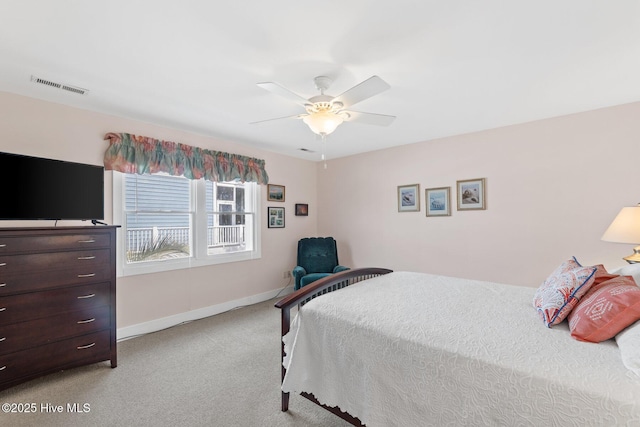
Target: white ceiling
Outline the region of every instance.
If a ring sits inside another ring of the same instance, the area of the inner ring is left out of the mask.
[[[414,0],[326,0],[318,3],[302,0],[248,0],[242,1],[176,0],[0,0],[0,90],[77,107],[182,129],[311,160],[320,160],[321,142],[301,120],[291,119],[255,124],[249,122],[303,113],[301,106],[258,87],[257,82],[274,81],[307,98],[317,94],[312,78],[326,74],[335,81],[327,93],[334,96],[375,74],[390,84],[391,89],[355,105],[354,110],[398,116],[389,128],[353,123],[342,124],[327,140],[327,158],[331,158],[631,102],[640,101],[640,1],[636,0]],[[79,95],[30,82],[31,75],[88,89],[89,95]]]

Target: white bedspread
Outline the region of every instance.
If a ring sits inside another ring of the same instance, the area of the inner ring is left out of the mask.
[[[369,426],[640,426],[640,380],[625,369],[614,340],[598,344],[581,342],[571,339],[566,323],[547,329],[530,303],[536,289],[409,272],[394,272],[315,298],[301,309],[284,339],[287,356],[284,362],[287,373],[282,387],[285,392],[310,392],[321,402],[348,412]]]

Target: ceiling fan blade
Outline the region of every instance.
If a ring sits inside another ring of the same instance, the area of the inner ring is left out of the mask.
[[[248,124],[256,124],[273,121],[285,119],[301,119],[304,114],[296,114],[298,115],[294,115],[288,116],[275,118],[251,122]]]
[[[336,97],[335,97],[334,101],[339,101],[343,103],[344,107],[348,107],[380,93],[390,88],[390,85],[379,77],[375,75],[349,89]]]
[[[262,82],[257,84],[258,86],[266,90],[281,96],[303,106],[309,103],[307,99],[293,92],[281,85],[277,83],[273,82]]]
[[[396,116],[387,115],[372,113],[368,113],[353,111],[347,111],[350,117],[345,121],[355,122],[380,126],[389,126],[395,120]]]

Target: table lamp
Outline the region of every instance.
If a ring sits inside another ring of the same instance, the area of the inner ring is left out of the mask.
[[[633,207],[624,207],[615,218],[600,240],[611,242],[634,244],[640,244],[640,204]],[[634,254],[623,258],[629,263],[640,263],[640,246],[634,247]]]

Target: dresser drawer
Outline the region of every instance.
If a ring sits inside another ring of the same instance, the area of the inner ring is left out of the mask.
[[[0,254],[0,280],[22,275],[26,272],[61,270],[71,270],[79,268],[84,269],[91,269],[101,265],[110,264],[110,253],[108,249],[97,249],[93,250],[75,251],[13,255]]]
[[[62,250],[101,248],[109,248],[111,241],[110,235],[106,233],[79,232],[74,234],[44,235],[16,236],[5,233],[0,235],[0,254],[20,253],[37,251],[40,252],[46,252]]]
[[[63,269],[46,271],[47,272],[27,270],[20,273],[0,274],[0,296],[41,290],[59,287],[66,285],[76,285],[92,283],[111,280],[113,271],[109,264],[93,265],[73,264]]]
[[[0,390],[4,384],[25,377],[33,377],[40,373],[51,372],[82,364],[92,363],[110,358],[110,330],[103,331],[49,344],[36,348],[0,355]]]
[[[106,329],[110,327],[110,306],[101,306],[88,308],[84,310],[70,312],[51,317],[47,317],[29,321],[0,326],[0,355],[34,347]]]
[[[0,325],[4,325],[51,316],[65,312],[85,310],[95,307],[112,304],[110,283],[99,283],[90,285],[77,286],[41,292],[6,296],[0,296]]]

